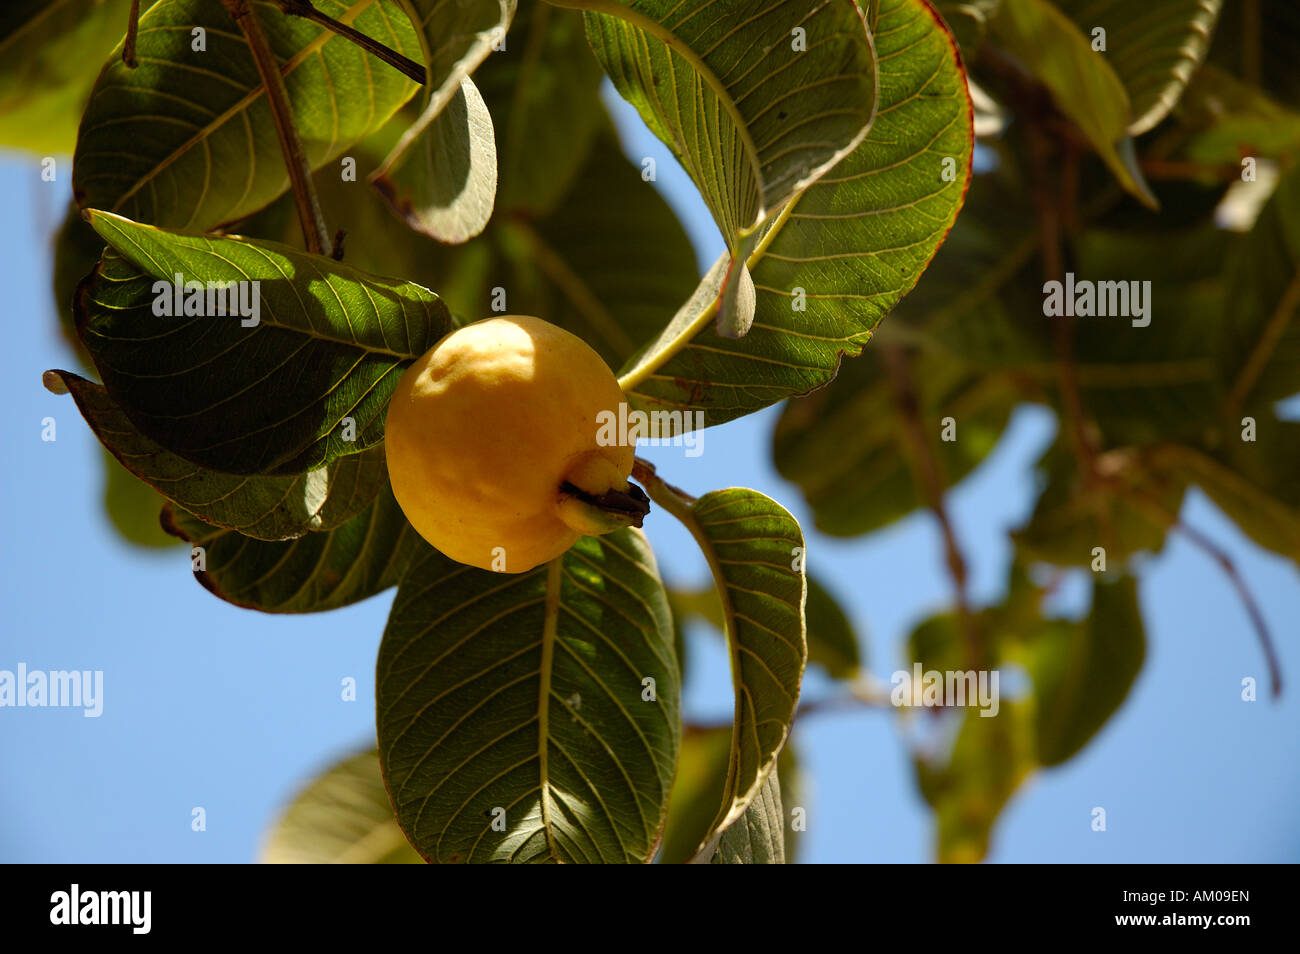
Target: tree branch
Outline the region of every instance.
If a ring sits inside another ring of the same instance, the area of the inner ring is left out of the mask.
[[[131,69],[135,69],[138,65],[135,52],[138,32],[139,12],[139,0],[132,0],[129,13],[127,30],[123,46],[122,59],[125,65]]]
[[[421,86],[426,83],[426,71],[423,66],[350,26],[339,21],[316,9],[310,0],[274,0],[284,13],[311,21],[349,40],[367,52],[390,65]]]
[[[243,32],[253,55],[264,87],[288,171],[306,247],[309,253],[331,255],[331,248],[322,212],[311,179],[311,170],[296,129],[279,65],[270,47],[250,0],[220,0]]]
[[[920,486],[927,505],[939,525],[944,543],[946,565],[953,584],[955,603],[962,632],[973,668],[981,668],[985,660],[985,647],[968,596],[968,566],[960,548],[945,503],[945,481],[938,461],[932,452],[920,414],[919,399],[906,354],[897,347],[882,346],[882,358],[889,372],[896,404],[903,422],[903,436],[909,448],[915,478]]]

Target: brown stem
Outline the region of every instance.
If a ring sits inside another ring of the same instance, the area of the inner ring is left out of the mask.
[[[1238,594],[1250,618],[1262,648],[1269,671],[1273,696],[1278,699],[1282,690],[1282,674],[1271,634],[1256,600],[1240,574],[1230,556],[1200,531],[1180,521],[1173,524],[1175,528],[1219,564]]]
[[[331,255],[331,248],[323,215],[311,179],[311,170],[295,126],[280,68],[249,0],[220,0],[243,32],[254,58],[264,87],[289,175],[306,247],[313,254]]]
[[[274,0],[284,13],[309,20],[349,40],[370,54],[387,63],[421,86],[426,83],[426,71],[423,66],[350,26],[339,21],[316,9],[309,0]]]
[[[1224,572],[1243,603],[1262,648],[1269,672],[1273,697],[1278,698],[1283,690],[1281,669],[1270,630],[1254,596],[1229,555],[1202,532],[1188,525],[1159,500],[1143,492],[1119,475],[1106,479],[1134,503],[1146,509],[1162,522],[1180,533],[1214,560]]]
[[[973,668],[979,668],[985,660],[985,648],[968,596],[968,566],[960,548],[945,503],[945,480],[939,463],[932,451],[920,413],[920,403],[906,354],[900,348],[884,346],[881,354],[890,375],[895,401],[903,423],[902,435],[907,444],[915,478],[920,486],[928,507],[939,525],[944,543],[946,565],[952,581],[959,622]]]
[[[129,13],[127,31],[123,47],[122,58],[125,65],[131,69],[135,69],[138,65],[136,57],[136,45],[138,32],[139,10],[139,0],[132,0]]]

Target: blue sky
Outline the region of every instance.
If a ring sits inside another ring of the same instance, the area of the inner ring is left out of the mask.
[[[119,542],[102,512],[100,450],[69,398],[50,395],[39,383],[42,370],[73,365],[55,327],[49,285],[51,240],[69,195],[68,162],[60,163],[58,181],[44,184],[31,158],[0,154],[0,205],[7,213],[0,254],[10,340],[0,354],[4,462],[0,470],[0,668],[104,670],[104,715],[88,720],[77,710],[0,708],[0,862],[240,862],[254,859],[265,830],[295,791],[334,760],[373,742],[373,667],[392,592],[328,615],[266,616],[224,605],[193,582],[183,549],[148,554]],[[1293,566],[1252,545],[1199,493],[1191,494],[1183,516],[1228,550],[1260,601],[1291,685],[1282,701],[1241,702],[1240,679],[1250,674],[1266,685],[1262,656],[1236,593],[1212,561],[1178,537],[1140,575],[1148,642],[1148,661],[1125,707],[1082,753],[1062,768],[1037,774],[1014,798],[995,831],[990,861],[1300,862],[1300,644],[1300,577]],[[796,740],[809,776],[804,862],[922,862],[932,857],[932,822],[914,787],[907,748],[892,711],[812,715],[797,727]],[[882,680],[901,665],[901,642],[916,623],[947,604],[940,537],[929,517],[920,513],[868,538],[842,542],[809,532],[809,565],[840,598],[863,638],[869,666]],[[954,524],[973,570],[972,593],[981,602],[998,598],[1010,555],[1005,533],[1025,517],[1032,502],[1031,464],[1054,435],[1052,415],[1027,406],[1017,413],[1000,446],[950,500]],[[771,410],[706,432],[701,458],[670,447],[646,451],[668,479],[694,493],[735,485],[751,486],[784,503],[809,529],[811,518],[797,491],[774,474],[767,447],[776,414]],[[716,231],[684,173],[634,116],[612,97],[629,155],[656,157],[659,186],[685,220],[705,265],[720,249]],[[716,639],[694,635],[687,716],[708,723],[729,717],[731,703],[725,656]],[[661,513],[646,524],[669,582],[699,583],[706,569],[686,534]],[[814,673],[804,683],[807,699],[834,690]],[[1090,830],[1090,811],[1106,807],[1108,831]],[[355,677],[358,700],[341,701],[340,682]],[[57,420],[57,441],[41,441],[42,418]],[[193,808],[205,809],[207,830],[191,831]]]

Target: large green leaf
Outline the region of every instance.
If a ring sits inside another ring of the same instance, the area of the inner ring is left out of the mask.
[[[597,538],[584,537],[564,556],[525,574],[503,575],[464,567],[431,552],[414,566],[400,587],[380,649],[377,671],[377,720],[381,763],[401,826],[421,854],[432,862],[649,862],[662,832],[680,735],[679,674],[668,607],[649,546],[639,532],[625,530]]]
[[[1223,0],[1145,0],[1139,11],[1130,0],[1055,0],[1058,6],[1088,36],[1098,27],[1105,31],[1106,45],[1104,55],[1117,74],[1128,95],[1131,116],[1128,131],[1137,136],[1151,129],[1167,115],[1176,103],[1207,52]]]
[[[293,540],[273,542],[256,540],[234,531],[213,527],[169,503],[163,510],[162,523],[165,530],[203,549],[203,568],[193,569],[197,581],[220,599],[238,606],[273,613],[304,613],[325,611],[358,602],[400,583],[410,563],[429,549],[406,520],[387,486],[361,514],[332,530],[309,533]]]
[[[347,265],[275,244],[161,231],[104,213],[92,213],[91,222],[112,249],[83,289],[78,328],[113,399],[140,432],[170,452],[212,470],[235,474],[302,474],[382,441],[387,401],[405,365],[429,349],[448,328],[450,318],[443,303],[421,286],[367,275]],[[172,283],[176,274],[197,282],[259,282],[260,315],[254,327],[238,316],[160,317],[154,313],[157,282]],[[344,419],[355,423],[354,441]]]
[[[381,777],[377,752],[370,750],[339,762],[314,780],[298,794],[276,822],[261,850],[260,861],[272,864],[417,864],[423,861],[407,841],[397,824]]]
[[[100,0],[89,9],[83,0],[8,0],[0,12],[0,145],[29,150],[40,155],[72,153],[82,110],[106,55],[126,31],[130,0]],[[147,9],[154,0],[142,0],[141,9]]]
[[[631,403],[648,410],[702,410],[707,424],[721,423],[823,385],[834,377],[842,356],[858,354],[881,319],[916,282],[953,224],[966,187],[972,141],[970,100],[953,41],[932,9],[920,0],[882,0],[876,45],[881,74],[878,115],[866,140],[828,174],[783,208],[747,261],[757,294],[754,328],[741,341],[721,337],[710,326],[727,261],[724,256],[670,325],[623,372],[620,379]]]
[[[687,504],[680,494],[653,476],[646,481],[648,494],[686,526],[704,553],[722,602],[722,617],[727,637],[735,699],[730,756],[722,801],[699,852],[708,859],[723,832],[744,815],[751,802],[757,798],[787,736],[795,713],[807,652],[804,608],[806,597],[804,540],[797,521],[780,505],[754,490],[735,488],[712,492]]]
[[[620,93],[636,107],[652,131],[674,151],[700,191],[729,249],[729,265],[719,286],[718,333],[733,339],[746,335],[753,321],[753,285],[744,263],[758,239],[758,228],[792,197],[812,183],[862,141],[876,109],[877,65],[862,12],[852,0],[793,0],[775,5],[762,0],[712,0],[702,6],[686,6],[671,0],[551,0],[590,11],[585,17],[593,50]]]
[[[1267,404],[1300,392],[1300,164],[1283,177],[1246,240],[1235,248],[1227,266],[1225,308],[1217,350],[1229,393],[1226,411],[1228,426],[1236,427],[1239,411],[1261,411]]]
[[[1132,122],[1132,108],[1124,85],[1106,56],[1093,50],[1089,39],[1069,17],[1048,0],[1004,0],[991,26],[999,43],[1050,90],[1059,108],[1075,122],[1124,188],[1153,209],[1157,203],[1138,166],[1129,127]]]
[[[716,0],[693,7],[669,0],[551,0],[562,5],[588,10],[587,29],[594,51],[619,92],[635,106],[654,133],[672,149],[697,185],[730,247],[850,151],[864,138],[876,106],[876,66],[862,13],[852,0],[795,0],[777,5],[758,0]],[[797,32],[803,31],[806,49],[801,49]]]
[[[497,159],[492,119],[474,83],[469,78],[470,73],[503,42],[517,3],[513,0],[401,0],[419,29],[427,76],[421,114],[369,180],[412,229],[439,240],[458,243],[480,233],[491,216],[497,183]]]
[[[237,220],[269,203],[288,188],[288,173],[259,74],[244,38],[218,0],[161,0],[141,16],[136,69],[125,67],[117,49],[98,79],[81,123],[74,162],[74,192],[82,209],[101,209],[160,226],[204,230]],[[415,93],[415,83],[345,39],[304,19],[287,16],[269,2],[255,2],[254,7],[283,73],[296,128],[311,167],[327,164],[383,124]],[[317,8],[411,58],[419,57],[420,44],[409,17],[394,0],[320,0]],[[206,51],[194,50],[193,30],[204,30]]]
[[[388,480],[382,445],[339,458],[323,468],[300,475],[280,477],[244,477],[224,474],[202,468],[170,453],[140,433],[102,387],[69,372],[46,372],[46,386],[57,393],[71,392],[84,418],[103,444],[128,471],[163,495],[208,523],[258,539],[274,541],[298,537],[310,531],[332,529],[364,511]],[[157,498],[149,494],[151,504],[150,522],[157,531]]]

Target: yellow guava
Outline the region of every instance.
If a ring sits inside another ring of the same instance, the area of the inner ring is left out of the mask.
[[[489,570],[519,574],[561,555],[583,534],[599,534],[627,525],[639,526],[648,506],[640,489],[628,483],[635,447],[600,441],[603,421],[617,420],[624,397],[613,373],[598,354],[577,336],[534,316],[505,316],[475,322],[445,336],[406,370],[393,395],[386,419],[386,457],[395,499],[416,531],[435,548],[458,562]],[[605,436],[619,429],[605,426]]]

